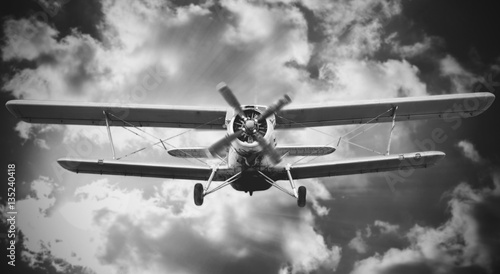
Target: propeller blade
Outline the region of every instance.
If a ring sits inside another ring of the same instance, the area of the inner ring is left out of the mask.
[[[224,136],[223,138],[211,145],[208,149],[212,156],[215,156],[220,152],[227,147],[235,140],[243,134],[243,130],[240,130],[232,134]]]
[[[262,148],[263,149],[263,153],[268,156],[273,163],[274,164],[278,164],[281,160],[281,156],[269,142],[259,133],[257,133],[256,136],[257,141]]]
[[[231,89],[227,86],[225,82],[220,82],[216,87],[216,88],[221,94],[225,100],[241,117],[245,117],[245,115],[238,100],[235,96]]]
[[[283,98],[279,99],[276,103],[268,107],[257,119],[259,123],[263,122],[266,119],[271,115],[276,112],[282,109],[283,107],[291,102],[291,98],[287,95],[285,94]]]

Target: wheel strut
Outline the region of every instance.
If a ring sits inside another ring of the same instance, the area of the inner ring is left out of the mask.
[[[210,176],[208,182],[207,188],[203,188],[203,186],[200,182],[195,185],[194,192],[194,199],[195,205],[199,206],[203,204],[203,201],[205,196],[223,188],[224,187],[232,183],[238,179],[239,179],[240,175],[241,175],[241,171],[237,173],[225,181],[220,185],[211,190],[209,190],[209,188],[214,177],[215,173],[217,170],[217,168],[213,168]]]
[[[306,189],[304,186],[300,186],[297,191],[295,187],[295,184],[291,176],[290,170],[290,166],[287,166],[287,174],[288,174],[292,189],[293,193],[285,189],[279,185],[273,180],[263,173],[264,172],[258,171],[258,172],[265,180],[268,183],[274,187],[291,196],[292,197],[297,198],[297,202],[299,207],[304,207],[306,203]]]

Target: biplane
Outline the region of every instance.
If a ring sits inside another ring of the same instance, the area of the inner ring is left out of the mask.
[[[390,154],[390,144],[395,122],[424,119],[441,118],[450,120],[471,117],[481,114],[493,103],[495,96],[489,93],[454,94],[345,102],[321,105],[284,107],[292,101],[286,94],[270,106],[254,105],[241,105],[230,88],[224,83],[219,83],[216,88],[231,108],[186,107],[161,105],[153,105],[17,100],[7,101],[6,106],[15,117],[29,123],[40,123],[101,126],[106,126],[114,159],[98,160],[63,158],[57,161],[62,167],[73,172],[82,173],[197,180],[207,181],[206,186],[197,182],[194,187],[194,203],[199,206],[203,204],[204,197],[230,184],[236,190],[251,193],[274,187],[295,198],[299,207],[306,205],[306,188],[302,186],[296,187],[295,180],[311,178],[389,171],[412,168],[424,168],[436,165],[446,154],[439,151],[426,151],[398,154]],[[136,127],[155,127],[226,130],[225,136],[209,147],[188,147],[167,149],[169,155],[182,158],[221,158],[220,163],[214,166],[132,162],[116,159],[110,126]],[[355,124],[362,125],[383,122],[392,122],[386,153],[374,156],[345,159],[319,163],[304,163],[284,164],[284,158],[297,156],[321,156],[333,153],[337,148],[328,145],[278,146],[275,134],[275,130]],[[289,180],[290,188],[277,184],[278,180]],[[223,182],[212,188],[213,181]]]

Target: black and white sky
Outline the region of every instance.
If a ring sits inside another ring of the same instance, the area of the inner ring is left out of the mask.
[[[0,192],[2,249],[2,273],[429,273],[500,273],[500,132],[498,124],[499,102],[495,102],[483,115],[467,119],[416,121],[396,124],[391,151],[397,153],[436,149],[448,155],[439,165],[428,169],[304,180],[297,182],[308,187],[308,205],[299,209],[293,199],[274,189],[251,196],[226,188],[207,197],[203,207],[196,207],[192,200],[193,181],[86,175],[70,173],[57,166],[58,157],[112,158],[105,128],[97,127],[28,124],[17,120],[2,107],[1,166],[5,171],[10,163],[16,164],[17,233],[16,268],[6,265],[7,174]],[[500,42],[496,1],[366,0],[343,1],[311,0],[194,0],[190,1],[170,0],[20,0],[1,3],[1,102],[13,99],[25,99],[205,106],[227,106],[214,87],[223,80],[229,84],[243,104],[269,104],[287,92],[295,105],[332,103],[342,101],[475,92],[497,92],[500,88]],[[198,164],[170,158],[162,147],[152,146],[151,135],[163,138],[178,135],[182,130],[148,128],[144,139],[122,128],[112,128],[118,155],[125,155],[144,147],[148,148],[123,160]],[[278,132],[279,144],[336,144],[336,138],[354,128],[344,126]],[[169,140],[173,146],[207,146],[221,137],[221,131],[191,131]],[[382,124],[353,139],[358,144],[381,151],[386,147],[390,124]],[[334,154],[312,160],[318,162],[374,154],[349,144],[341,144]]]

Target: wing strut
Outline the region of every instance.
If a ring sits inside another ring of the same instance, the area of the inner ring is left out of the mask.
[[[386,153],[385,155],[389,155],[390,153],[390,148],[391,142],[393,131],[395,127],[396,116],[396,112],[398,108],[398,106],[394,106],[393,109],[392,120],[392,124],[389,136],[389,138]]]
[[[291,187],[295,197],[297,198],[298,196],[294,181],[290,171],[291,165],[292,164],[287,164],[287,166],[285,167],[288,177]]]
[[[225,187],[230,184],[239,179],[241,175],[242,172],[240,171],[232,176],[228,179],[226,180],[220,185],[211,190],[209,190],[211,184],[216,172],[217,172],[218,168],[219,167],[213,167],[210,176],[208,180],[208,184],[206,188],[205,189],[201,183],[197,183],[194,188],[194,199],[195,205],[200,206],[203,204],[204,198],[205,196]]]
[[[205,196],[214,192],[232,183],[238,179],[239,179],[240,175],[241,175],[241,171],[237,173],[225,181],[220,185],[209,191],[208,188],[210,186],[211,182],[211,180],[215,174],[215,173],[217,169],[215,167],[212,171],[212,173],[210,176],[208,185],[205,191],[204,190],[203,196]]]
[[[109,120],[107,112],[104,109],[103,112],[105,118],[106,126],[108,134],[108,135],[111,145],[112,152],[113,156],[113,160],[116,160],[116,156],[113,141],[111,131],[110,132]]]
[[[272,186],[289,195],[292,197],[297,199],[297,203],[299,207],[304,207],[306,204],[306,189],[304,186],[300,186],[297,191],[290,171],[291,166],[289,163],[285,168],[293,193],[288,190],[282,187],[278,184],[272,179],[259,170],[258,172],[264,179],[264,180]]]

